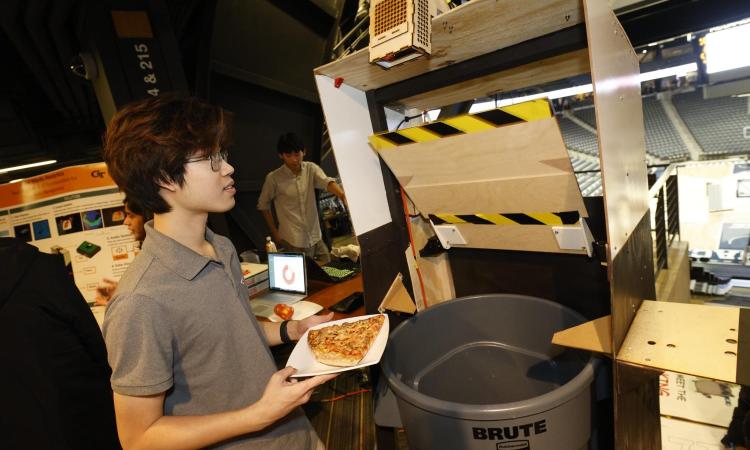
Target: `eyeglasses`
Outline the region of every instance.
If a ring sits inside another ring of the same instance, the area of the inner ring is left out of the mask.
[[[228,152],[225,150],[220,150],[220,151],[212,153],[204,157],[188,159],[185,163],[200,162],[198,161],[210,160],[210,163],[212,171],[216,172],[220,171],[221,167],[223,161],[227,161],[228,156]]]

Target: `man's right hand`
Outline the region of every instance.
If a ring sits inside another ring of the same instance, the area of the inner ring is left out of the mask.
[[[315,388],[336,377],[337,374],[322,375],[309,378],[302,381],[289,377],[295,373],[296,369],[292,367],[287,367],[273,374],[267,384],[262,398],[249,407],[254,412],[264,425],[264,428],[284,417],[296,408],[308,402]]]
[[[95,304],[100,306],[107,305],[119,283],[115,280],[104,277],[96,289]]]

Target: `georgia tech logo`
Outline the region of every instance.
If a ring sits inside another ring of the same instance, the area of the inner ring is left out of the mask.
[[[105,172],[97,169],[92,171],[91,170],[90,176],[96,178],[104,178],[104,175],[107,173]]]

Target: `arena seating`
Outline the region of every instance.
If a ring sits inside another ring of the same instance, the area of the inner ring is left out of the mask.
[[[594,156],[598,156],[598,143],[595,135],[589,131],[581,127],[565,117],[557,116],[558,121],[566,147],[570,149]]]
[[[712,99],[703,99],[701,90],[690,92],[677,94],[672,97],[672,101],[683,120],[706,155],[719,156],[750,153],[750,139],[746,139],[743,134],[743,128],[750,125],[750,114],[748,114],[748,98],[723,97]]]

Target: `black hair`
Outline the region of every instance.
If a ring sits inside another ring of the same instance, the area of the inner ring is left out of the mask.
[[[202,157],[229,146],[231,134],[231,115],[221,108],[194,97],[184,97],[174,93],[165,93],[158,96],[139,100],[125,106],[112,117],[104,136],[103,156],[111,176],[128,198],[150,213],[167,213],[171,208],[160,194],[160,183],[176,182],[181,186],[184,182],[185,164],[189,157]]]
[[[292,132],[288,132],[281,135],[278,140],[277,145],[277,151],[279,154],[284,153],[292,153],[298,151],[304,151],[305,147],[303,143],[299,137],[294,133]]]
[[[142,217],[146,221],[153,219],[153,215],[136,202],[130,198],[126,196],[123,200],[123,204],[133,213]]]

